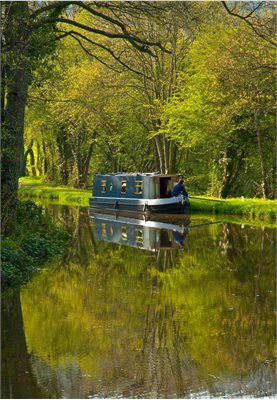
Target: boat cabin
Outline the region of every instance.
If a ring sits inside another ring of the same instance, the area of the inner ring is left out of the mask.
[[[113,173],[115,174],[97,175],[94,176],[93,185],[93,196],[98,197],[113,197],[122,198],[145,199],[159,199],[171,197],[171,194],[174,186],[179,180],[179,175],[166,175],[155,173]]]

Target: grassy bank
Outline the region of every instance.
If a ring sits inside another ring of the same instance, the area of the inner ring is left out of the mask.
[[[89,198],[91,194],[91,191],[78,189],[66,186],[50,186],[50,184],[42,181],[40,178],[30,177],[25,177],[20,179],[19,184],[19,197],[22,199],[30,198],[28,199],[40,199],[49,200],[54,203],[67,205],[71,205],[88,206]]]
[[[191,205],[191,209],[195,211],[204,213],[225,214],[237,216],[244,216],[251,219],[269,220],[276,221],[277,201],[273,200],[254,199],[234,198],[230,198],[223,200],[212,198],[202,198],[200,199],[190,199]]]
[[[239,216],[243,216],[247,218],[265,220],[273,222],[276,218],[277,204],[275,200],[252,199],[236,198],[232,198],[224,200],[220,200],[215,198],[199,197],[199,199],[190,198],[191,210],[197,212],[213,214],[221,214]],[[50,201],[58,204],[71,205],[88,206],[89,199],[91,192],[87,190],[82,190],[64,186],[50,186],[39,178],[25,177],[20,180],[19,194],[21,198],[28,198],[50,200]]]

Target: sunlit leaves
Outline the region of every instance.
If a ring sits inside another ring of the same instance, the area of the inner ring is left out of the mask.
[[[225,176],[218,166],[223,152],[231,152],[233,161],[241,164],[240,171],[244,163],[252,163],[251,159],[261,159],[261,153],[257,145],[257,133],[254,120],[254,113],[258,115],[258,123],[261,129],[263,153],[268,155],[266,168],[268,183],[272,178],[270,177],[274,153],[269,150],[268,143],[274,144],[273,122],[274,118],[274,74],[271,68],[274,50],[264,44],[262,39],[253,35],[244,24],[238,22],[231,24],[229,20],[222,18],[222,22],[207,24],[202,28],[200,33],[193,43],[183,64],[184,71],[178,74],[178,84],[173,98],[165,107],[162,117],[162,127],[160,131],[164,133],[171,139],[176,140],[184,151],[198,153],[201,161],[211,173],[209,178],[212,182],[215,171],[219,181]],[[253,176],[249,180],[259,179],[260,169],[258,163],[253,170]],[[189,161],[192,169],[195,164],[192,156]],[[243,186],[239,172],[236,179],[240,180],[239,185]],[[198,167],[196,167],[196,175],[198,175]],[[246,192],[250,189],[245,187]]]

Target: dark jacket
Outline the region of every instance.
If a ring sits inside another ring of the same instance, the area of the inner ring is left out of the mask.
[[[182,194],[187,197],[188,195],[188,194],[183,184],[179,183],[177,183],[174,187],[172,192],[172,196],[175,197],[180,196],[178,195]]]

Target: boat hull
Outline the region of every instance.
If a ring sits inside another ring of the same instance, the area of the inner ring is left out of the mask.
[[[169,198],[161,199],[136,199],[126,198],[96,197],[91,197],[89,201],[90,201],[90,209],[95,212],[112,211],[121,211],[137,213],[145,213],[168,214],[183,214],[188,212],[189,208],[189,203],[188,199],[181,196]]]

